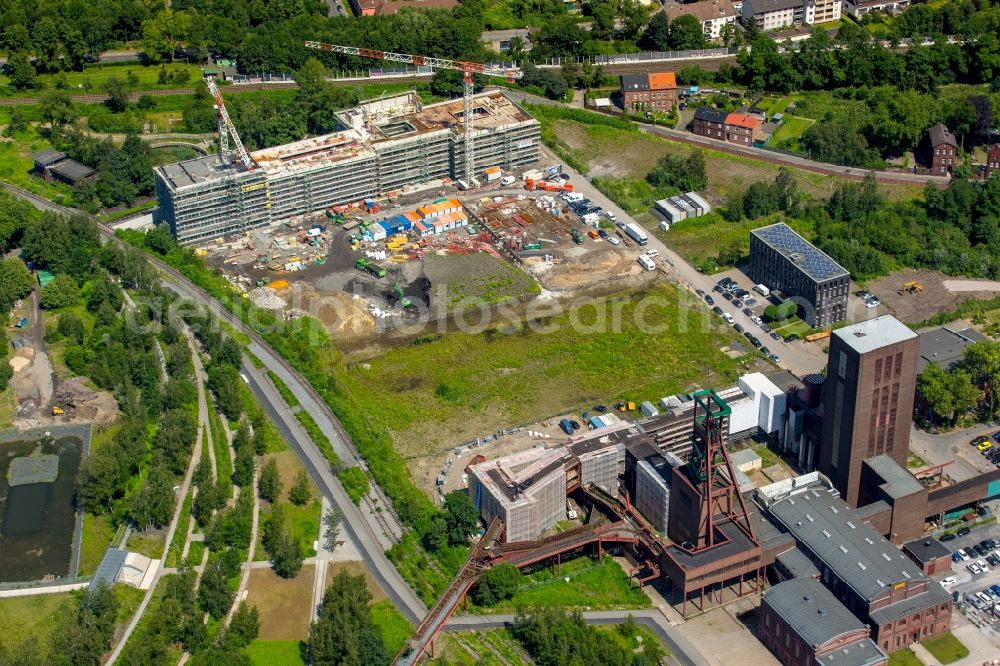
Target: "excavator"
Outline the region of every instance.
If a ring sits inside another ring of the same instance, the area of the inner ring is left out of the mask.
[[[923,290],[923,285],[916,280],[912,280],[904,283],[902,288],[898,290],[898,294],[902,295],[905,293],[913,294],[914,293],[921,293]]]
[[[392,286],[398,298],[398,302],[401,307],[406,308],[410,308],[412,305],[412,300],[406,296],[402,288],[397,282],[393,282]]]

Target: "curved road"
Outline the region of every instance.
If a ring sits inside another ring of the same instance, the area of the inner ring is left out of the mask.
[[[386,556],[372,526],[349,498],[315,443],[310,439],[264,373],[244,358],[243,370],[249,384],[303,462],[320,489],[344,514],[342,527],[358,548],[367,567],[380,585],[409,621],[417,625],[427,611],[426,607],[402,578]],[[302,409],[308,411],[329,439],[345,464],[356,460],[351,443],[327,405],[306,380],[266,344],[263,339],[217,301],[178,272],[152,256],[146,255],[149,261],[165,275],[164,283],[184,298],[206,305],[214,314],[251,339],[249,350],[270,370],[279,375],[300,401]],[[41,209],[67,214],[79,214],[79,211],[60,206],[20,188],[0,183],[3,188]],[[124,246],[123,242],[103,226],[99,226],[103,237]]]

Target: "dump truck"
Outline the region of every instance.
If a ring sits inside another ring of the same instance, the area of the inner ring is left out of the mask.
[[[364,271],[369,273],[377,278],[381,278],[385,277],[386,273],[385,269],[363,258],[357,260],[355,265],[356,269]]]

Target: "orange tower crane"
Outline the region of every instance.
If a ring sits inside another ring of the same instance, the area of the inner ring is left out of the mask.
[[[480,63],[430,57],[426,56],[396,53],[359,47],[343,46],[311,41],[306,41],[304,45],[308,48],[373,59],[396,62],[418,66],[428,66],[437,69],[446,69],[464,72],[464,131],[466,144],[465,155],[465,175],[467,182],[471,183],[474,176],[473,105],[473,74],[504,77],[509,83],[522,77],[523,73],[515,68],[507,68]]]

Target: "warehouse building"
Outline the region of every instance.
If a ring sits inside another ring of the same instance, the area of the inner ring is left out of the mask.
[[[423,106],[414,92],[367,102],[337,115],[341,128],[337,132],[250,153],[257,167],[247,171],[234,155],[206,157],[154,168],[160,218],[168,223],[175,237],[182,243],[195,243],[336,206],[351,204],[418,185],[445,181],[464,175],[465,142],[462,99]],[[474,101],[475,125],[475,172],[491,167],[513,169],[531,165],[538,160],[540,124],[501,90],[477,94]]]
[[[800,316],[813,328],[825,327],[845,319],[850,278],[849,272],[824,253],[806,241],[783,222],[751,230],[749,275],[756,284],[763,284],[787,298],[797,299]]]

